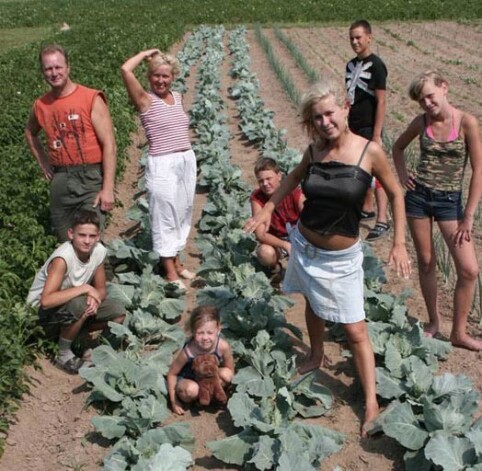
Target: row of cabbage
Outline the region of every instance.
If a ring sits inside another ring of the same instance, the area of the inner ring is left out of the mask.
[[[165,376],[170,365],[172,356],[184,341],[184,332],[177,323],[185,309],[183,294],[176,285],[166,282],[159,274],[159,256],[152,251],[150,222],[145,194],[145,180],[142,176],[138,183],[139,191],[135,197],[136,203],[127,213],[126,217],[135,223],[135,236],[128,240],[117,239],[109,242],[109,258],[114,277],[108,288],[110,296],[123,302],[128,312],[123,325],[110,323],[111,333],[109,342],[94,349],[92,354],[93,366],[81,369],[80,374],[90,384],[92,389],[87,401],[100,409],[103,413],[91,419],[95,430],[104,437],[112,441],[113,446],[104,460],[104,469],[110,471],[159,469],[159,462],[168,469],[185,469],[193,463],[191,452],[194,440],[187,423],[174,423],[159,427],[171,414],[168,406]],[[182,72],[176,83],[177,90],[186,91],[185,79],[203,52],[203,30],[191,35],[178,55]],[[140,162],[143,167],[147,158],[144,154]]]
[[[473,388],[469,378],[448,374],[434,376],[437,366],[437,359],[443,359],[451,351],[448,343],[425,337],[420,323],[410,323],[407,317],[407,310],[404,304],[408,293],[397,297],[381,291],[382,284],[386,282],[378,261],[366,251],[365,258],[365,305],[370,335],[377,358],[377,389],[380,396],[390,403],[374,424],[373,433],[381,430],[401,443],[407,450],[404,457],[407,470],[429,470],[439,466],[445,469],[480,469],[482,444],[480,432],[482,422],[473,420],[478,408],[479,395]],[[244,29],[234,31],[230,46],[235,66],[231,73],[239,79],[232,89],[232,98],[237,99],[239,115],[247,117],[245,125],[252,132],[248,125],[266,115],[260,105],[261,100],[253,95],[257,90],[257,82],[249,71],[249,58]],[[253,140],[264,155],[271,155],[262,136],[268,126]],[[284,153],[280,151],[281,161],[284,165]],[[335,335],[341,333],[332,329]]]
[[[235,426],[241,428],[239,433],[208,444],[214,456],[227,463],[239,465],[246,469],[291,469],[300,464],[306,469],[315,470],[324,457],[340,449],[343,441],[343,435],[320,426],[307,424],[294,420],[296,416],[316,417],[324,414],[331,405],[332,397],[327,388],[315,382],[312,374],[297,380],[295,364],[290,338],[286,330],[300,338],[300,330],[286,322],[283,312],[292,302],[276,292],[263,272],[256,270],[252,254],[256,246],[254,239],[243,232],[242,226],[249,213],[249,189],[242,179],[242,171],[230,163],[229,141],[231,137],[224,110],[220,87],[220,68],[225,55],[223,44],[224,28],[212,28],[212,36],[207,43],[207,53],[201,64],[196,101],[191,110],[191,123],[197,135],[195,149],[201,168],[200,184],[209,188],[208,200],[199,223],[198,243],[203,259],[198,273],[206,282],[206,286],[198,292],[198,304],[214,304],[220,308],[224,335],[232,347],[236,360],[235,391],[228,403],[228,410]]]

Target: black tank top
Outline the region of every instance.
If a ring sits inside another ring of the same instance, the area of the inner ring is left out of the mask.
[[[301,223],[307,228],[321,235],[329,235],[336,234],[351,237],[358,237],[362,209],[366,193],[371,184],[372,176],[360,167],[363,158],[370,142],[367,142],[356,166],[335,161],[323,162],[313,162],[313,154],[312,145],[309,146],[311,159],[306,175],[302,183],[302,189],[306,199],[300,218]]]

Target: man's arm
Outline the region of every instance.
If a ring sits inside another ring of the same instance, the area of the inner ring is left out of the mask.
[[[101,296],[97,289],[92,286],[87,284],[62,290],[61,286],[66,272],[67,266],[64,259],[57,257],[49,264],[48,273],[40,301],[42,308],[48,309],[60,306],[81,295],[87,295],[91,297],[100,305],[101,300]]]
[[[53,177],[53,170],[48,157],[42,144],[38,136],[41,130],[41,127],[32,109],[29,117],[25,131],[25,135],[29,148],[36,159],[47,181],[51,181]]]
[[[372,140],[376,142],[382,147],[382,135],[381,137],[383,127],[386,109],[386,89],[375,89],[376,105],[375,119],[373,131],[373,135]]]
[[[99,204],[102,211],[110,211],[113,209],[115,200],[114,193],[114,189],[116,165],[116,149],[113,126],[107,106],[101,96],[97,96],[94,101],[91,116],[93,126],[97,137],[102,148],[102,156],[103,176],[102,189],[98,194],[94,202],[94,208]]]

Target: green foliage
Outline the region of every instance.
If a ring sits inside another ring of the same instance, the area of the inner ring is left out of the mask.
[[[299,106],[301,99],[300,95],[289,74],[278,60],[267,37],[263,35],[260,24],[256,24],[255,29],[257,38],[265,52],[269,63],[276,75],[278,79],[282,84],[290,100],[297,106]]]
[[[320,384],[315,383],[313,375],[308,374],[301,378],[295,379],[297,375],[295,363],[295,355],[288,358],[282,350],[275,349],[276,345],[266,330],[259,330],[256,336],[252,341],[250,347],[239,351],[240,363],[249,363],[247,367],[239,369],[233,381],[236,386],[236,392],[244,397],[249,396],[257,402],[262,401],[266,408],[266,402],[271,404],[275,409],[275,416],[280,417],[287,413],[287,419],[291,419],[298,415],[305,417],[315,417],[323,415],[332,406],[332,394],[327,388]],[[287,409],[279,409],[276,405],[281,396],[292,406]]]
[[[291,54],[295,60],[298,66],[303,70],[305,74],[309,79],[310,83],[314,83],[318,81],[320,77],[317,71],[312,68],[308,63],[301,52],[300,52],[295,43],[293,43],[287,35],[278,27],[276,27],[275,32],[277,39],[281,41],[285,46]]]
[[[373,421],[374,431],[381,430],[408,449],[404,457],[407,471],[430,470],[437,466],[445,470],[473,469],[467,467],[473,465],[475,469],[482,464],[481,448],[482,438],[480,421],[472,423],[478,408],[479,393],[473,390],[472,382],[467,377],[445,374],[437,377],[429,376],[428,385],[423,385],[424,393],[417,399],[412,398],[404,403],[396,399]],[[421,376],[417,376],[416,381],[427,381]]]
[[[316,471],[321,461],[328,456],[340,450],[344,440],[342,434],[330,430],[322,426],[303,424],[297,421],[278,426],[272,425],[267,417],[268,411],[255,405],[254,401],[235,394],[229,401],[228,406],[237,425],[244,426],[243,431],[235,435],[213,442],[207,443],[214,456],[224,462],[241,466],[245,469],[265,470],[274,469],[286,471],[296,469],[307,471]]]
[[[119,158],[118,173],[122,171],[130,134],[135,128],[130,105],[118,72],[119,65],[129,56],[141,49],[155,46],[165,50],[180,37],[192,24],[229,22],[235,24],[241,21],[267,23],[276,22],[351,21],[355,17],[368,17],[373,20],[404,19],[462,18],[458,3],[415,0],[408,4],[394,1],[363,3],[346,0],[325,3],[322,8],[311,0],[297,2],[281,2],[272,0],[230,1],[209,0],[199,9],[199,3],[192,0],[169,4],[146,0],[130,2],[82,0],[75,2],[1,0],[0,5],[0,25],[2,29],[30,28],[27,34],[50,31],[42,40],[62,43],[70,50],[73,76],[76,81],[105,90],[114,122]],[[0,170],[0,193],[8,196],[0,200],[0,302],[1,306],[0,319],[4,341],[0,341],[2,362],[1,368],[0,417],[4,424],[6,411],[11,411],[11,397],[19,397],[24,388],[19,380],[23,376],[19,372],[22,364],[34,360],[33,352],[22,346],[30,345],[29,334],[33,332],[33,317],[26,323],[12,314],[17,303],[22,303],[35,272],[53,250],[55,240],[50,234],[47,216],[48,186],[24,143],[23,130],[33,99],[47,91],[39,73],[21,74],[23,70],[38,71],[37,57],[39,42],[34,42],[3,53],[0,57],[0,68],[5,79],[0,93],[0,157],[3,164]],[[300,157],[283,141],[283,132],[274,130],[270,123],[270,114],[263,114],[258,97],[251,108],[253,116],[268,133],[257,134],[246,124],[247,135],[253,132],[253,142],[257,142],[263,153],[279,158],[286,170]],[[226,130],[214,127],[201,138],[205,142],[216,139],[220,146],[206,151],[206,159],[226,158]],[[481,18],[482,3],[471,0],[464,4],[463,18]],[[197,59],[200,48],[195,42],[190,49],[185,50],[186,62]],[[62,33],[57,31],[59,19],[70,24],[72,30]],[[244,95],[243,90],[257,86],[245,76],[245,88],[238,88],[239,96]],[[153,18],[163,18],[162,30]],[[204,229],[208,230],[215,222],[205,221]],[[150,255],[137,252],[135,256],[150,259]],[[230,176],[233,183],[238,177],[234,171]],[[128,261],[135,254],[133,250],[124,260]],[[135,262],[139,274],[144,269]],[[28,325],[27,329],[19,329],[19,325]],[[124,265],[118,272],[128,271]],[[148,244],[141,249],[149,252]],[[200,31],[197,41],[205,34]],[[229,222],[234,228],[235,220]]]
[[[46,27],[38,27],[36,28],[24,28],[4,29],[0,30],[0,53],[3,53],[13,48],[25,45],[30,42],[41,40],[43,38],[48,36],[51,32],[50,28]]]
[[[149,268],[139,276],[132,272],[128,273],[118,274],[115,279],[116,282],[108,285],[109,293],[112,298],[120,301],[132,312],[138,309],[150,313],[163,319],[174,320],[179,319],[184,307],[182,301],[173,298],[177,298],[182,294],[178,287],[166,281],[158,275],[153,275]]]
[[[41,344],[35,339],[40,333],[40,329],[37,325],[36,315],[23,303],[13,303],[5,298],[0,298],[0,330],[2,334],[0,338],[0,397],[2,401],[0,405],[0,431],[6,431],[8,417],[17,409],[17,402],[28,387],[28,378],[22,368],[24,364],[31,363],[35,360],[34,347],[38,348]],[[2,446],[0,442],[0,451]]]
[[[193,462],[190,453],[193,447],[194,440],[187,423],[175,423],[158,428],[149,430],[143,433],[139,438],[135,439],[129,438],[125,436],[117,442],[104,460],[104,471],[124,471],[128,469],[143,471],[147,469],[171,469],[181,470],[186,469]],[[165,464],[173,467],[157,467],[153,468],[161,458]]]
[[[162,344],[158,349],[150,354],[141,356],[126,352],[117,352],[109,346],[98,347],[93,352],[93,366],[81,368],[79,374],[93,386],[87,403],[94,403],[110,414],[93,417],[92,422],[97,432],[107,439],[118,441],[105,461],[105,470],[127,469],[123,466],[137,464],[137,469],[146,469],[147,463],[144,459],[150,458],[163,442],[188,447],[192,445],[193,439],[187,428],[180,424],[155,429],[155,427],[170,416],[166,401],[167,391],[164,377],[171,360],[173,348],[168,344]],[[181,456],[188,457],[181,451]],[[172,458],[178,455],[177,450]]]
[[[315,0],[301,0],[297,3],[273,0],[234,0],[227,2],[216,0],[206,0],[199,9],[199,3],[194,0],[187,0],[181,3],[161,4],[152,0],[140,0],[135,3],[106,0],[101,3],[93,0],[72,1],[60,4],[54,0],[21,2],[2,0],[1,5],[0,27],[29,27],[48,24],[58,24],[60,18],[73,28],[68,34],[75,33],[75,30],[94,30],[104,28],[116,31],[121,40],[120,48],[125,41],[122,29],[124,25],[130,26],[134,44],[139,44],[141,40],[148,41],[149,36],[153,37],[157,23],[151,19],[161,16],[165,19],[162,30],[157,36],[169,35],[165,31],[171,24],[190,25],[225,23],[230,24],[259,22],[264,23],[305,23],[338,21],[349,22],[358,17],[379,21],[383,20],[464,19],[482,18],[482,8],[478,0],[467,0],[462,11],[458,5],[450,2],[413,0],[409,3],[392,0],[386,1],[377,0],[366,4],[350,0],[323,3],[323,9]],[[115,42],[106,33],[105,40]]]
[[[157,453],[151,458],[147,460],[141,460],[131,469],[134,471],[157,471],[160,469],[168,469],[171,471],[182,471],[188,469],[194,462],[190,453],[186,450],[180,447],[174,447],[168,443],[163,443],[160,447]]]

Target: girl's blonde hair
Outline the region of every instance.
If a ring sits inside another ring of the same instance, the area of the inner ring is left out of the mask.
[[[205,323],[211,321],[215,321],[218,325],[220,322],[220,312],[218,308],[212,305],[202,305],[197,307],[192,311],[189,319],[187,323],[187,328],[192,335],[194,335],[197,329]]]
[[[314,84],[303,94],[300,106],[301,124],[306,133],[314,140],[319,139],[314,124],[312,114],[312,109],[315,104],[331,95],[335,98],[335,102],[341,107],[346,103],[347,98],[345,88],[336,80],[328,78],[324,78]]]
[[[408,93],[410,97],[413,101],[419,101],[421,95],[422,89],[426,82],[431,81],[439,88],[444,83],[448,85],[447,81],[438,70],[428,70],[421,73],[414,78],[410,84],[408,89]]]
[[[147,58],[148,65],[148,69],[147,74],[149,78],[160,66],[165,65],[170,66],[173,77],[176,78],[179,76],[181,70],[180,67],[180,63],[176,57],[170,54],[161,52],[162,53],[155,54]]]

